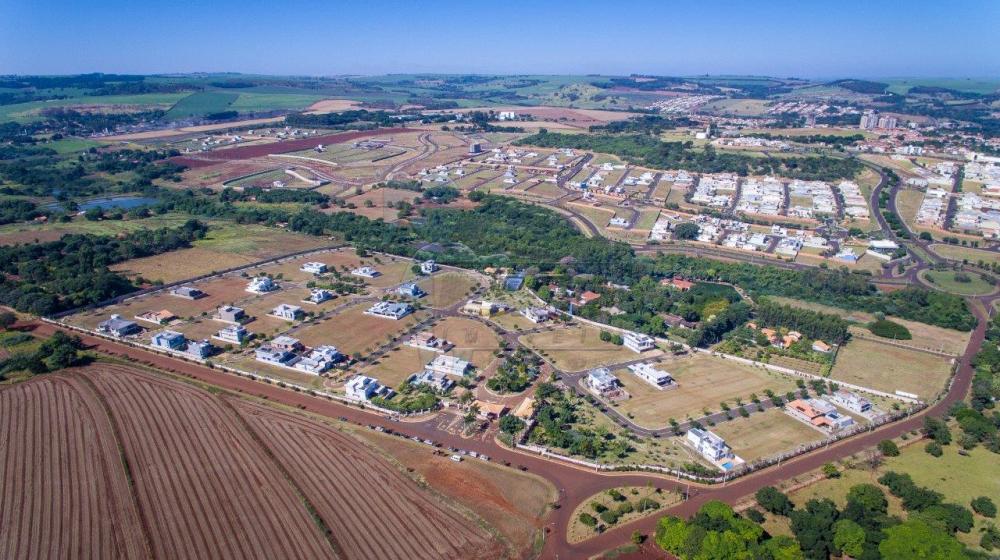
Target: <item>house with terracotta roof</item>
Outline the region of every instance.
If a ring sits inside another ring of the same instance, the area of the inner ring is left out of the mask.
[[[791,415],[817,428],[830,431],[835,431],[853,425],[854,421],[851,417],[840,414],[833,405],[823,399],[811,398],[809,399],[797,399],[790,402],[785,406],[785,411]]]
[[[675,277],[670,279],[669,284],[672,287],[682,292],[688,291],[694,287],[695,283],[691,281],[680,278]]]
[[[585,305],[600,298],[602,296],[599,294],[588,290],[582,293],[579,298],[579,305]]]

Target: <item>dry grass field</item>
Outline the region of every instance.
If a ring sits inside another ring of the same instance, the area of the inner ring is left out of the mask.
[[[475,278],[467,274],[459,272],[442,272],[416,282],[427,294],[421,301],[426,305],[436,308],[446,308],[465,300],[469,294],[478,284]]]
[[[343,353],[349,355],[358,352],[363,355],[388,342],[389,339],[400,334],[427,315],[426,311],[419,311],[400,320],[386,319],[363,314],[373,303],[364,302],[350,307],[346,310],[296,331],[295,336],[307,346],[330,344],[335,346]]]
[[[600,340],[600,330],[587,326],[575,326],[522,336],[520,341],[540,353],[560,370],[574,372],[623,362],[639,358],[638,354],[624,347]]]
[[[455,346],[448,354],[457,356],[470,362],[479,369],[485,369],[494,359],[493,353],[500,347],[501,339],[486,325],[475,320],[457,317],[449,317],[440,322],[431,329],[436,336],[451,341]]]
[[[831,378],[891,393],[898,390],[919,395],[921,399],[929,400],[945,387],[951,368],[950,362],[945,358],[924,352],[896,347],[891,345],[867,340],[856,339],[850,342],[838,352],[835,365],[832,371]]]
[[[688,417],[695,418],[704,415],[703,410],[720,411],[720,403],[725,401],[735,409],[735,399],[740,398],[746,403],[751,402],[751,394],[756,393],[763,399],[765,390],[770,389],[782,395],[796,386],[791,378],[760,368],[745,365],[706,354],[700,353],[694,355],[668,359],[656,364],[656,368],[669,372],[678,384],[678,388],[660,391],[623,368],[615,373],[632,397],[616,405],[619,412],[631,415],[635,423],[647,428],[661,428],[668,425],[670,417],[680,421]]]
[[[779,409],[770,409],[765,412],[753,414],[747,418],[737,417],[733,420],[719,424],[710,430],[726,440],[736,454],[748,462],[793,449],[800,445],[823,439],[824,435],[815,429],[789,416]]]
[[[438,353],[426,350],[422,350],[405,345],[400,345],[385,355],[374,364],[366,368],[363,373],[377,379],[382,383],[390,387],[396,388],[410,375],[422,371],[425,365],[436,357]]]

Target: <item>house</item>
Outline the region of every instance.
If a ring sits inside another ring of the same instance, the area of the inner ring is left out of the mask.
[[[258,294],[268,293],[277,289],[277,286],[270,277],[264,276],[258,276],[251,280],[246,289],[247,292]]]
[[[427,364],[425,369],[433,372],[450,375],[459,376],[464,376],[471,368],[471,364],[467,361],[454,356],[445,355],[441,355],[434,358],[431,362]]]
[[[301,271],[317,275],[322,274],[327,272],[328,268],[326,264],[319,262],[305,262],[300,268]]]
[[[617,391],[620,385],[619,380],[606,368],[601,367],[590,371],[587,376],[585,382],[593,390],[602,394],[611,393]]]
[[[207,294],[200,290],[189,286],[180,286],[182,287],[177,287],[171,290],[170,294],[177,297],[191,300],[195,300],[206,296]]]
[[[286,335],[282,335],[274,338],[269,344],[270,346],[291,352],[292,351],[302,350],[304,347],[298,339]]]
[[[295,355],[286,350],[268,345],[262,345],[255,350],[255,360],[269,364],[283,366],[295,358]]]
[[[167,330],[154,334],[151,340],[151,344],[153,347],[171,350],[180,350],[184,348],[187,341],[183,334],[175,331]]]
[[[421,263],[420,268],[422,274],[428,275],[433,273],[437,271],[440,267],[433,260],[429,260]]]
[[[246,315],[244,309],[228,305],[225,305],[218,308],[214,319],[222,322],[235,323],[241,323],[246,319]]]
[[[488,420],[498,419],[507,413],[509,409],[506,405],[499,403],[494,403],[478,400],[473,402],[478,409],[480,418]]]
[[[164,325],[175,319],[176,317],[173,313],[166,309],[154,312],[152,311],[139,314],[134,317],[137,319],[159,325]]]
[[[522,310],[520,314],[527,318],[530,322],[537,324],[548,320],[550,316],[548,309],[541,307],[529,307]]]
[[[409,346],[420,349],[441,353],[445,352],[454,346],[451,342],[437,337],[430,331],[423,331],[410,338],[406,343]]]
[[[898,244],[890,240],[870,240],[866,253],[882,260],[891,260],[893,256],[900,247]]]
[[[368,400],[374,396],[383,395],[390,392],[387,388],[380,384],[376,379],[361,375],[357,375],[349,380],[345,385],[346,397],[357,400]]]
[[[314,288],[310,290],[310,294],[304,302],[314,304],[319,304],[333,299],[334,295],[326,289]]]
[[[588,290],[582,293],[579,298],[579,305],[586,305],[600,298],[600,294],[593,292]]]
[[[303,372],[317,375],[326,371],[344,358],[335,346],[324,345],[313,348],[314,349],[295,363],[294,368]]]
[[[688,291],[694,287],[695,283],[691,281],[680,278],[674,277],[670,279],[669,284],[672,287],[682,292]]]
[[[809,399],[797,399],[788,403],[785,410],[789,414],[817,428],[833,431],[842,429],[853,424],[853,418],[839,414],[833,405],[823,399],[811,398]]]
[[[454,386],[455,382],[443,374],[434,372],[429,370],[424,371],[410,375],[406,381],[412,385],[425,385],[430,387],[437,391],[444,393],[451,389]]]
[[[523,285],[524,281],[524,272],[518,272],[518,273],[507,277],[504,281],[504,289],[507,291],[516,291],[520,290]]]
[[[691,328],[693,324],[677,314],[667,314],[661,314],[661,316],[664,320],[665,324],[670,327],[677,328]]]
[[[399,286],[396,291],[399,295],[407,297],[420,298],[427,294],[416,284],[412,282],[408,282]]]
[[[630,332],[624,332],[623,339],[624,346],[637,353],[641,353],[655,348],[655,342],[653,338],[645,334]]]
[[[674,380],[668,372],[655,368],[652,364],[646,363],[629,365],[628,369],[639,378],[656,387],[661,389],[675,384]]]
[[[709,431],[696,428],[693,428],[687,431],[686,438],[687,442],[700,454],[711,462],[716,463],[728,459],[733,459],[735,456],[730,448],[721,437]]]
[[[373,268],[369,266],[362,266],[351,271],[351,274],[357,276],[371,279],[381,275],[381,273]]]
[[[484,317],[490,317],[501,310],[501,306],[494,302],[483,300],[471,300],[463,306],[462,311],[465,313],[477,315]]]
[[[387,318],[395,320],[399,320],[413,312],[413,307],[405,303],[401,303],[387,302],[383,301],[377,303],[367,310],[365,314],[383,318]]]
[[[234,324],[225,327],[217,332],[213,337],[214,338],[221,341],[234,344],[241,344],[249,338],[250,334],[242,325]]]
[[[630,224],[629,220],[621,217],[616,216],[610,219],[607,225],[608,227],[617,228],[627,228]]]
[[[111,335],[118,337],[123,337],[140,333],[141,329],[136,322],[123,319],[118,314],[112,314],[109,319],[98,324],[97,329],[98,332]]]
[[[830,395],[830,400],[854,412],[862,414],[869,413],[872,409],[872,403],[867,399],[855,393],[844,390],[839,390]]]
[[[277,318],[292,321],[298,320],[303,314],[302,308],[298,306],[286,304],[280,304],[272,310],[271,315]]]
[[[208,340],[204,340],[200,341],[190,341],[187,346],[185,353],[193,357],[200,359],[206,358],[214,352],[215,348]]]
[[[812,350],[816,352],[823,353],[829,353],[832,349],[830,345],[821,340],[815,340],[812,345]]]

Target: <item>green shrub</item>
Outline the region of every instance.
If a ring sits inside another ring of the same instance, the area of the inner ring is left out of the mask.
[[[908,340],[912,339],[912,335],[906,327],[898,323],[885,319],[872,322],[868,325],[868,329],[876,336],[898,340]]]

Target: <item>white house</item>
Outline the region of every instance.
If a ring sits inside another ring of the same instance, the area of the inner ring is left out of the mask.
[[[409,346],[419,349],[442,353],[454,346],[450,341],[435,336],[431,331],[423,331],[410,338],[406,343]]]
[[[606,368],[601,367],[590,371],[587,376],[586,381],[587,385],[599,393],[605,393],[615,391],[620,384],[619,380]]]
[[[433,260],[429,260],[424,262],[420,264],[421,273],[426,275],[437,271],[440,267]]]
[[[245,340],[249,338],[249,333],[242,325],[234,324],[225,327],[217,332],[212,338],[225,342],[235,344],[242,344]]]
[[[538,307],[529,307],[522,310],[520,313],[533,323],[537,324],[548,320],[550,316],[549,312],[546,308]]]
[[[175,331],[167,330],[154,334],[151,340],[151,345],[155,347],[170,350],[179,350],[183,349],[187,341],[183,334]]]
[[[374,278],[380,275],[381,273],[372,267],[368,266],[362,266],[351,271],[351,274],[357,276],[367,278]]]
[[[188,342],[185,353],[199,359],[203,359],[211,355],[214,350],[214,346],[207,340],[200,341],[192,341]]]
[[[302,308],[298,306],[286,304],[280,304],[272,310],[271,315],[277,318],[292,321],[298,320],[303,314]]]
[[[674,380],[669,373],[655,368],[652,364],[644,363],[629,365],[628,369],[636,376],[650,384],[658,388],[663,388],[674,384]]]
[[[831,401],[857,413],[864,414],[869,413],[872,409],[872,403],[867,399],[855,393],[844,390],[838,390],[829,397]]]
[[[188,286],[181,286],[171,290],[171,295],[182,298],[191,300],[195,300],[207,296],[204,292],[198,289]]]
[[[133,321],[122,319],[120,315],[112,314],[109,319],[100,323],[97,328],[98,332],[112,335],[118,337],[123,337],[141,332],[139,325]]]
[[[326,264],[319,262],[305,262],[300,268],[301,271],[313,274],[321,274],[326,273],[328,269]]]
[[[687,431],[686,439],[691,446],[704,457],[709,460],[716,463],[725,459],[735,458],[733,452],[723,439],[710,431],[693,428]]]
[[[361,375],[357,375],[349,380],[345,385],[346,397],[357,400],[367,400],[376,395],[386,391],[385,387],[380,384],[376,379]]]
[[[655,342],[653,338],[645,334],[630,332],[626,332],[623,337],[624,346],[637,353],[641,353],[648,350],[655,348]]]
[[[426,370],[437,373],[458,376],[463,376],[469,371],[471,364],[467,361],[454,356],[440,355],[434,358],[431,362],[426,365]]]
[[[364,313],[366,314],[395,320],[399,320],[413,312],[413,308],[409,304],[401,303],[387,302],[383,301],[375,304]]]
[[[424,296],[427,294],[418,285],[412,282],[408,282],[399,286],[396,291],[400,295],[408,297],[419,298]]]
[[[315,374],[319,374],[329,369],[344,357],[334,346],[325,345],[316,347],[308,354],[294,364],[295,369],[308,373]]]
[[[256,360],[265,363],[276,365],[284,365],[296,357],[293,354],[283,349],[268,345],[263,345],[255,350],[255,356]]]
[[[318,288],[312,288],[307,299],[302,301],[313,304],[319,304],[334,298],[333,294],[329,290]]]
[[[251,280],[246,289],[247,292],[259,294],[267,293],[276,290],[277,286],[270,277],[264,276],[258,276]]]
[[[423,372],[415,373],[410,376],[407,380],[411,385],[427,385],[440,392],[446,392],[454,386],[455,382],[446,375],[429,370],[424,370]]]

